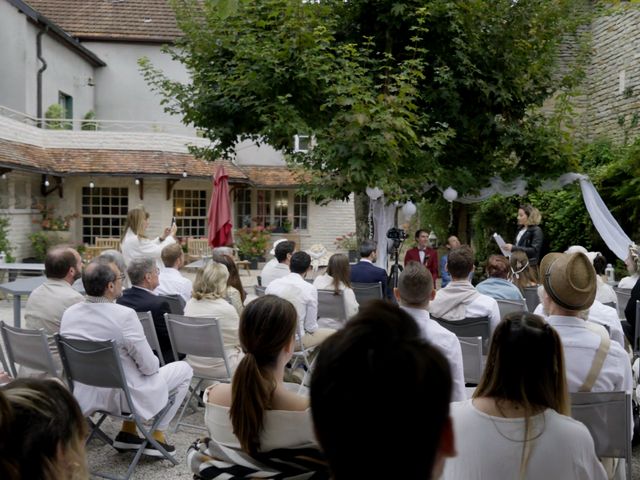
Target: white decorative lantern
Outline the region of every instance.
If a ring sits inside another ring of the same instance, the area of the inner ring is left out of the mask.
[[[445,189],[443,193],[443,197],[449,202],[451,202],[455,201],[458,197],[458,192],[450,186]]]
[[[366,193],[371,200],[376,200],[382,196],[384,192],[380,188],[376,187],[367,187],[366,189]]]
[[[404,216],[408,218],[413,216],[416,213],[417,209],[416,205],[411,201],[408,201],[403,205],[402,210]]]

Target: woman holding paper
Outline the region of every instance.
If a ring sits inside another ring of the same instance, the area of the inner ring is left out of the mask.
[[[528,204],[526,204],[519,207],[517,217],[517,221],[520,228],[516,237],[514,244],[505,244],[504,248],[508,251],[522,251],[526,253],[530,266],[537,266],[539,262],[544,239],[543,232],[539,225],[541,221],[541,215],[538,209]]]

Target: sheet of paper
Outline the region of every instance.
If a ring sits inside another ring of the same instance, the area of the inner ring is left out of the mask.
[[[510,257],[510,252],[505,249],[504,247],[506,243],[499,233],[494,233],[493,236],[494,239],[498,245],[502,253],[505,257]]]

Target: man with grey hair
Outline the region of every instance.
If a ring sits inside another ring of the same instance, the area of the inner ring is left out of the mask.
[[[171,345],[164,317],[164,313],[171,313],[169,302],[164,298],[155,294],[153,290],[159,286],[159,271],[154,259],[150,257],[140,257],[132,260],[129,265],[127,271],[132,287],[124,291],[121,297],[117,299],[118,304],[131,308],[137,312],[151,312],[163,357],[167,363],[174,361]]]
[[[153,418],[167,403],[169,392],[175,391],[175,402],[152,434],[170,454],[175,454],[175,447],[167,443],[164,432],[175,415],[186,394],[193,375],[191,367],[185,362],[176,362],[160,367],[146,339],[143,328],[135,312],[130,308],[114,303],[121,295],[124,275],[113,262],[98,258],[85,268],[82,279],[87,295],[86,301],[74,305],[66,310],[61,321],[60,334],[64,337],[96,341],[115,340],[129,387],[132,401],[138,413],[146,420]],[[99,409],[103,409],[115,413],[121,413],[124,401],[119,390],[96,388],[77,383],[73,392],[85,416]],[[112,446],[120,451],[137,449],[143,441],[137,434],[135,423],[125,421]],[[144,450],[144,454],[159,457],[163,456],[154,446],[148,445]]]

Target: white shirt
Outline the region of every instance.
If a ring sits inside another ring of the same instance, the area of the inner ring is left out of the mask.
[[[165,269],[161,259],[161,253],[163,248],[168,245],[175,243],[173,236],[168,236],[161,242],[158,237],[152,240],[145,238],[139,238],[131,229],[127,229],[125,236],[121,244],[121,250],[127,267],[134,258],[149,257],[153,258],[160,269]]]
[[[624,350],[625,346],[625,338],[619,317],[615,308],[605,305],[596,299],[593,304],[589,309],[588,321],[608,327],[609,335],[611,339],[619,344]]]
[[[347,319],[348,319],[358,313],[359,306],[352,288],[347,288],[341,281],[338,288],[342,293]],[[313,285],[319,290],[334,290],[333,282],[334,282],[333,278],[329,275],[325,273],[315,278]]]
[[[613,287],[609,285],[598,275],[597,278],[597,283],[596,300],[604,304],[608,303],[612,303],[617,305],[617,297]]]
[[[525,418],[506,418],[490,416],[476,409],[471,400],[452,404],[451,409],[456,446],[457,456],[447,459],[442,479],[447,480],[490,480],[515,479],[519,478],[525,428]],[[530,438],[534,438],[526,468],[526,480],[603,480],[607,478],[604,468],[596,456],[593,440],[585,425],[571,418],[560,414],[551,409],[547,409],[542,413],[529,418]]]
[[[596,351],[600,344],[601,339],[599,335],[589,330],[585,325],[585,321],[576,317],[551,315],[547,318],[547,322],[556,329],[563,343],[568,387],[570,392],[577,392],[584,382],[591,367]],[[619,391],[632,392],[632,378],[630,360],[628,355],[617,342],[611,342],[609,350],[604,362],[602,369],[595,382],[592,391],[596,392]]]
[[[630,276],[624,277],[621,279],[618,285],[618,288],[623,289],[632,289],[635,285],[640,277],[640,274],[637,274],[637,273]]]
[[[266,264],[263,268],[261,275],[261,284],[265,287],[269,285],[273,280],[284,277],[290,273],[289,265],[277,262],[277,259],[275,263],[271,263],[276,259],[273,259]]]
[[[467,399],[465,384],[462,353],[460,343],[456,335],[436,322],[431,320],[427,310],[403,306],[402,309],[412,316],[419,326],[422,333],[422,337],[444,355],[450,366],[452,378],[452,402],[461,401]]]
[[[191,297],[192,291],[192,281],[186,278],[175,268],[166,268],[159,273],[159,285],[154,291],[155,294],[160,295],[180,295],[185,300],[185,304]]]
[[[296,309],[299,324],[304,326],[304,330],[308,333],[312,333],[316,331],[318,327],[317,319],[318,315],[318,296],[316,287],[304,280],[302,276],[296,273],[290,273],[283,277],[272,281],[266,289],[265,293],[275,295],[291,302]]]

